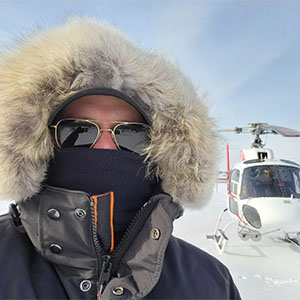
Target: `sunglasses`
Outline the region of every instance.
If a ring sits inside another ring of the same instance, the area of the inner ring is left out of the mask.
[[[101,136],[102,131],[109,131],[113,140],[115,143],[118,149],[137,153],[141,155],[144,154],[144,150],[150,144],[150,128],[147,124],[130,122],[117,123],[112,129],[101,129],[97,123],[97,120],[93,120],[71,119],[60,119],[56,125],[50,125],[50,128],[55,128],[55,139],[59,148],[77,147],[92,148]]]

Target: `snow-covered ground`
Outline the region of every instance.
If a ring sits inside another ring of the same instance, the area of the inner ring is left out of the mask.
[[[275,233],[263,236],[261,242],[254,242],[250,240],[245,242],[239,239],[236,234],[236,227],[232,226],[228,228],[227,234],[230,239],[224,252],[220,254],[216,246],[212,240],[208,240],[205,235],[214,233],[215,226],[219,213],[225,206],[226,188],[226,184],[219,184],[218,188],[209,204],[203,209],[199,211],[186,210],[184,216],[175,222],[174,234],[195,245],[206,251],[219,259],[229,268],[244,300],[257,300],[280,299],[289,300],[300,299],[300,248],[282,241],[280,233]],[[0,202],[0,212],[2,213],[7,211],[8,202]],[[224,223],[230,219],[224,216]]]
[[[8,212],[8,207],[10,203],[9,201],[2,201],[4,200],[0,201],[0,215],[1,215]]]

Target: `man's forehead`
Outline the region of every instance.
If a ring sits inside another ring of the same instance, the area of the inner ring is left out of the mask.
[[[128,104],[134,107],[142,116],[147,124],[151,126],[152,121],[150,116],[148,107],[138,99],[129,96],[117,90],[109,88],[90,88],[77,92],[73,94],[62,102],[58,106],[53,112],[50,117],[48,121],[48,125],[54,124],[58,119],[59,116],[64,109],[72,103],[78,100],[83,98],[88,99],[93,99],[98,96],[101,96],[101,99],[105,99],[106,96],[111,97],[110,100],[112,100],[109,104],[114,105],[113,103],[123,103],[117,101],[123,101]],[[77,103],[80,103],[85,100],[81,100],[81,101]]]
[[[135,109],[133,105],[130,104],[124,100],[114,96],[102,95],[89,95],[77,99],[70,103],[66,105],[62,110],[66,110],[78,107],[88,107],[103,108],[101,107],[108,108],[117,109],[120,107],[126,107]]]
[[[78,99],[66,105],[58,115],[56,119],[73,118],[93,120],[97,120],[105,122],[113,122],[114,120],[118,122],[134,122],[145,123],[145,120],[139,111],[133,106],[124,100],[113,96],[93,95],[89,95]]]

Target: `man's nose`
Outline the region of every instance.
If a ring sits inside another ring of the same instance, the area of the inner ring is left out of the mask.
[[[110,131],[102,131],[101,134],[100,138],[97,141],[92,148],[99,149],[118,149],[116,144],[113,139],[112,135]]]

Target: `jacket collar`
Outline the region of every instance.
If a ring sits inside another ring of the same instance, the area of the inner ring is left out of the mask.
[[[62,189],[49,186],[45,186],[41,193],[26,201],[19,204],[22,224],[37,251],[48,261],[54,264],[61,279],[67,290],[72,286],[72,297],[81,297],[80,285],[83,280],[90,281],[92,287],[89,291],[89,298],[96,294],[102,262],[94,237],[93,199],[87,193]],[[103,298],[109,299],[114,287],[123,287],[126,292],[137,298],[144,296],[152,289],[159,279],[162,267],[164,254],[173,228],[173,220],[182,214],[182,208],[172,201],[171,197],[165,194],[160,194],[152,197],[149,201],[152,205],[151,213],[146,218],[137,233],[129,248],[124,253],[118,263],[117,274],[110,281],[104,291]],[[78,286],[78,293],[75,293],[74,284]]]

